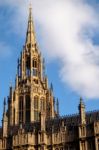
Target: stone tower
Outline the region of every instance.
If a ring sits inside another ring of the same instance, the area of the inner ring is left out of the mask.
[[[37,45],[32,16],[32,8],[30,7],[29,11],[28,26],[26,36],[26,40],[21,53],[21,56],[18,60],[17,73],[15,81],[15,89],[11,85],[10,87],[8,99],[8,105],[6,108],[6,100],[4,97],[4,108],[2,122],[2,127],[0,127],[0,150],[99,150],[99,111],[87,112],[85,110],[85,106],[81,97],[80,102],[78,107],[79,113],[71,115],[60,116],[59,111],[59,100],[53,96],[53,85],[48,86],[48,79],[45,73],[45,67],[44,60],[39,50]]]
[[[45,114],[45,118],[50,118],[55,117],[56,114],[54,108],[54,102],[53,93],[51,89],[52,88],[48,88],[48,81],[47,77],[44,73],[44,62],[40,52],[39,51],[38,46],[36,40],[35,34],[33,21],[32,16],[32,8],[30,8],[29,11],[28,25],[26,37],[26,41],[22,51],[20,59],[18,59],[17,73],[16,78],[16,83],[15,88],[14,90],[11,86],[10,88],[10,92],[8,100],[8,118],[9,118],[8,122],[9,126],[17,125],[21,123],[27,123],[37,121],[41,120],[40,119],[41,114]]]
[[[6,99],[4,97],[4,105],[3,116],[2,123],[3,131],[3,135],[1,136],[6,137],[7,137],[7,133],[8,133],[7,129],[8,123],[8,119],[6,111]]]
[[[79,109],[80,121],[81,124],[85,124],[86,122],[85,107],[84,103],[81,97],[80,99],[80,103],[78,109]]]

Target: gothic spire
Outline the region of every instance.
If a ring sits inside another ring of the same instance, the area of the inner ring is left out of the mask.
[[[51,82],[50,89],[53,93],[53,84]]]
[[[57,116],[59,116],[59,100],[57,98],[56,106],[57,112]]]
[[[81,124],[85,124],[86,122],[85,107],[82,97],[81,99],[80,97],[80,101],[78,109],[79,109],[80,122]]]
[[[79,108],[84,107],[85,107],[82,97],[80,97],[80,99]]]
[[[26,39],[26,44],[33,44],[33,46],[36,42],[35,34],[33,21],[32,14],[32,7],[30,4],[29,12],[28,25]]]
[[[4,98],[4,107],[3,114],[7,113],[6,112],[6,98]]]

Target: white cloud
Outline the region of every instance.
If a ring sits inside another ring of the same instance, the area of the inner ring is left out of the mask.
[[[98,44],[97,46],[93,44],[93,37],[95,36],[94,32],[99,32],[99,16],[96,9],[83,0],[33,0],[33,11],[35,20],[38,25],[39,23],[40,29],[36,29],[37,31],[41,33],[42,39],[38,42],[42,45],[42,49],[47,56],[54,59],[58,59],[62,65],[61,64],[60,74],[64,83],[69,85],[72,89],[81,95],[85,96],[88,98],[99,98],[99,48]],[[28,2],[25,0],[26,1],[16,0],[5,0],[5,1],[1,3],[11,6],[12,8],[15,7],[17,8],[15,14],[14,18],[12,22],[13,31],[16,31],[22,34],[26,31],[25,30],[26,26],[24,26],[25,21],[26,21]]]

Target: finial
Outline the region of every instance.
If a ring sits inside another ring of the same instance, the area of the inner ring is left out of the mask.
[[[80,104],[83,104],[84,105],[83,99],[84,98],[80,97]]]
[[[56,102],[57,112],[57,116],[59,116],[59,101],[57,97],[57,104]]]
[[[79,108],[80,110],[83,106],[84,109],[85,105],[82,97],[80,97],[80,101],[78,109]]]
[[[32,4],[31,0],[30,0],[29,9],[30,19],[32,19]]]
[[[57,97],[57,106],[59,106],[59,101]]]
[[[10,87],[12,87],[12,82],[10,77]]]
[[[83,100],[81,96],[80,98],[80,102],[84,101]]]
[[[55,106],[55,97],[53,97],[53,103]]]
[[[18,57],[17,62],[17,74],[19,77],[19,69],[20,61]]]
[[[43,57],[43,76],[45,76],[45,59]]]
[[[53,85],[52,82],[50,88],[53,93]]]
[[[6,111],[6,98],[4,98],[4,113],[3,111],[4,115]]]
[[[32,4],[30,0],[29,9],[30,13],[32,9]]]
[[[85,107],[82,97],[80,97],[80,103],[78,107],[79,111],[80,122],[81,124],[85,124],[86,122],[85,109]]]
[[[6,98],[4,96],[4,107],[6,104]]]
[[[36,39],[35,35],[34,26],[32,14],[32,3],[30,3],[29,8],[29,12],[28,25],[26,37],[26,44],[25,42],[26,46],[28,44],[35,45],[36,43]]]

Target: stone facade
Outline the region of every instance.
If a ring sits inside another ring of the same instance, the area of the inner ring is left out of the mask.
[[[17,73],[16,78],[15,88],[13,89],[10,85],[9,95],[7,100],[8,106],[6,109],[6,99],[4,99],[4,107],[2,123],[2,128],[0,128],[0,150],[99,150],[99,111],[91,112],[85,112],[85,106],[82,99],[80,97],[80,102],[78,107],[79,113],[74,115],[67,116],[61,117],[59,114],[59,105],[58,98],[56,101],[53,94],[53,88],[52,83],[49,89],[48,83],[48,79],[45,73],[45,67],[44,60],[40,52],[36,41],[31,9],[30,7],[29,14],[28,25],[26,37],[26,41],[22,51],[20,59],[18,59]]]

